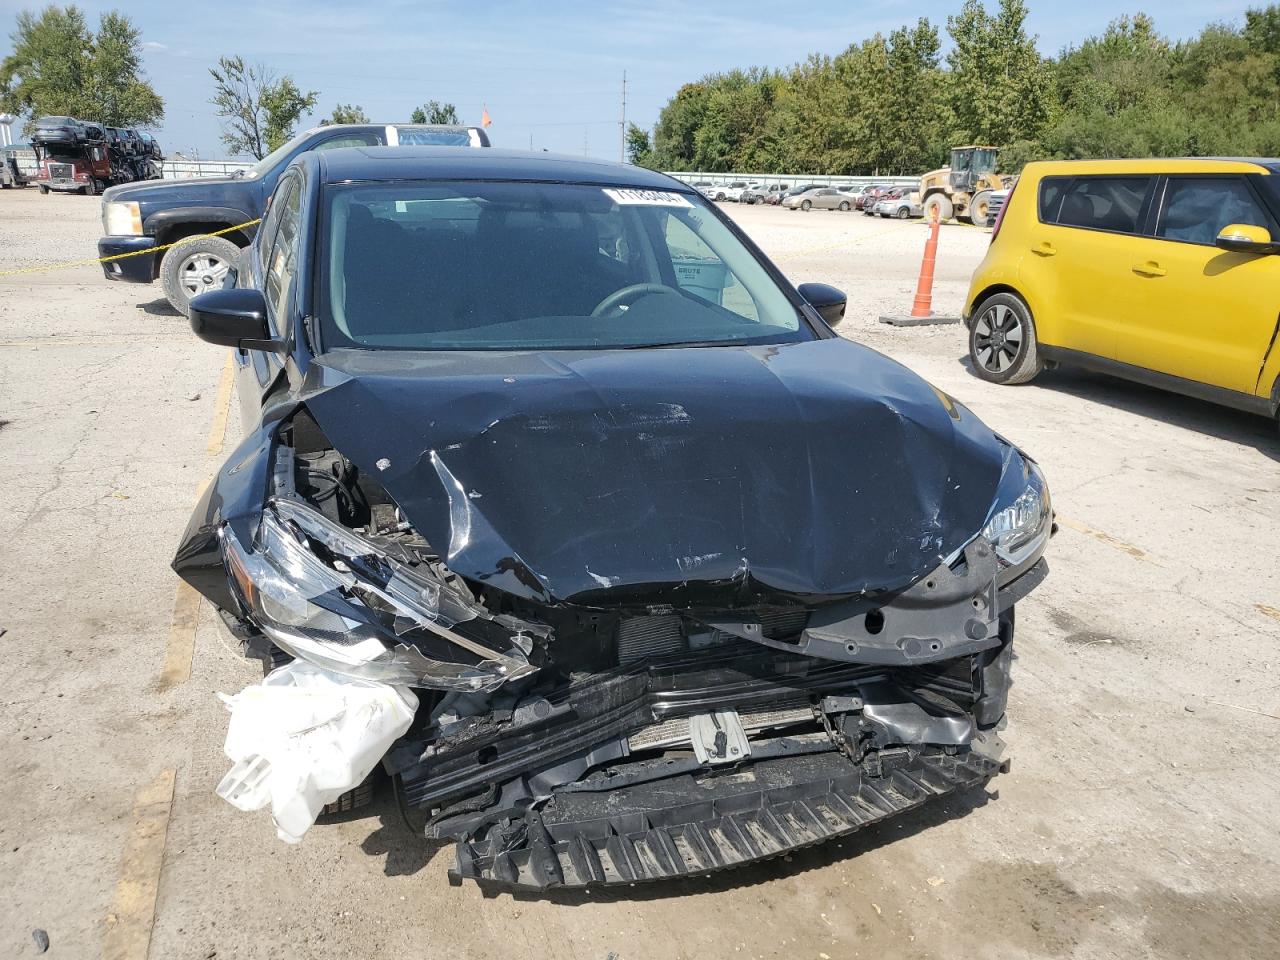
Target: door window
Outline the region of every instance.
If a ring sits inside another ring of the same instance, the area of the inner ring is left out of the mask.
[[[281,216],[287,204],[287,194],[296,187],[297,181],[296,177],[290,177],[280,182],[271,199],[267,213],[259,229],[257,253],[261,270],[265,273],[271,260],[271,251],[275,242]]]
[[[300,186],[294,185],[283,200],[278,232],[271,250],[265,281],[265,290],[269,313],[276,320],[277,330],[282,328],[281,318],[287,303],[296,266],[300,220],[300,209],[301,191]]]
[[[1164,204],[1156,234],[1161,238],[1208,245],[1213,245],[1218,233],[1229,224],[1249,224],[1272,229],[1272,223],[1243,180],[1235,177],[1178,177],[1169,179],[1165,193]]]
[[[1142,225],[1146,197],[1151,183],[1151,177],[1079,177],[1073,181],[1064,193],[1056,222],[1061,225],[1124,233],[1139,233]]]

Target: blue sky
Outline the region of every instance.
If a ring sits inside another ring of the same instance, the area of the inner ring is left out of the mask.
[[[148,76],[166,103],[166,119],[157,134],[167,152],[196,149],[205,157],[223,157],[208,70],[220,55],[238,54],[293,76],[302,88],[320,91],[315,120],[327,115],[338,102],[360,104],[375,121],[405,120],[414,105],[435,98],[455,103],[464,122],[478,122],[485,103],[494,121],[489,133],[496,146],[553,150],[616,159],[619,153],[620,88],[624,68],[628,77],[627,118],[650,128],[663,104],[681,83],[734,66],[787,66],[814,51],[833,54],[862,39],[925,16],[942,27],[961,0],[863,3],[812,0],[800,8],[771,1],[601,0],[597,3],[375,0],[270,0],[200,4],[160,0],[82,3],[93,24],[101,12],[115,8],[125,11],[143,31]],[[1102,30],[1114,16],[1145,8],[1155,16],[1160,32],[1176,39],[1196,34],[1207,21],[1242,21],[1244,10],[1266,0],[1118,4],[1112,0],[1030,0],[1030,28],[1049,55]],[[9,35],[17,12],[44,4],[0,0],[0,56],[10,50]]]

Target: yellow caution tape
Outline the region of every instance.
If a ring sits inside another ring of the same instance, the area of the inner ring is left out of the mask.
[[[262,222],[259,218],[211,233],[191,235],[171,243],[131,252],[103,257],[4,271],[0,271],[0,277],[43,272],[72,267],[109,262],[132,257],[157,253],[195,240],[227,234]]]

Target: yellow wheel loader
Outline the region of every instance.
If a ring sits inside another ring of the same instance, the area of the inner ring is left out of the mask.
[[[1008,185],[996,172],[998,148],[990,146],[968,145],[951,149],[951,165],[923,174],[919,189],[925,221],[935,217],[941,221],[954,218],[984,226],[987,222],[991,193]]]

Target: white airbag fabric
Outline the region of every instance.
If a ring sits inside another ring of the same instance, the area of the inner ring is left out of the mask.
[[[239,809],[252,812],[270,805],[279,838],[289,843],[298,843],[326,805],[363,782],[392,744],[409,728],[419,701],[409,688],[334,674],[303,661],[294,661],[233,696],[219,695],[232,713],[224,749],[233,766],[216,788],[217,794]]]

